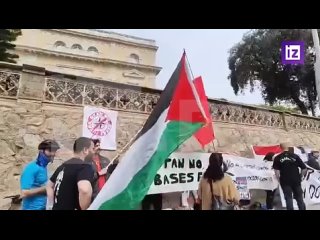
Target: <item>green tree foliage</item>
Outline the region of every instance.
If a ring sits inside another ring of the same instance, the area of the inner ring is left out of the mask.
[[[19,56],[10,52],[10,51],[14,50],[15,46],[12,42],[14,42],[21,33],[21,30],[19,29],[0,29],[0,61],[2,61],[12,63],[16,63],[15,59],[19,57]]]
[[[266,108],[271,110],[275,110],[283,112],[286,112],[299,114],[300,112],[298,108],[292,108],[279,105],[272,105],[274,106],[266,105],[258,105],[258,107],[261,107]]]
[[[230,72],[229,78],[235,94],[243,93],[244,90],[249,87],[251,91],[260,89],[264,100],[271,105],[279,101],[288,101],[296,105],[300,110],[302,114],[307,114],[310,109],[314,115],[315,104],[317,97],[315,84],[314,61],[314,51],[311,30],[303,29],[259,29],[257,30],[252,30],[244,35],[242,41],[237,44],[231,49],[228,61]],[[287,40],[292,40],[305,41],[305,65],[285,65],[281,64],[281,42]]]

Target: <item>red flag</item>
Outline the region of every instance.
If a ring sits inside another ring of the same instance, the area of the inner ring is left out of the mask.
[[[209,121],[209,124],[203,127],[197,131],[194,135],[198,141],[202,146],[203,147],[215,139],[214,135],[212,121],[211,115],[209,109],[209,105],[206,94],[205,93],[203,82],[201,77],[197,77],[193,82],[197,91],[202,105],[206,115]]]
[[[264,157],[267,153],[272,152],[276,154],[282,152],[281,147],[280,149],[280,145],[275,145],[273,146],[252,146],[254,153],[254,155],[258,155],[259,157],[259,155]]]
[[[276,154],[281,153],[282,151],[280,147],[280,145],[274,145],[270,146],[252,146],[253,154],[255,159],[258,159],[263,160],[266,154],[270,152],[272,152]]]

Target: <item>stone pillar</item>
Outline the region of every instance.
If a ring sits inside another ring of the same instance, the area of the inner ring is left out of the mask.
[[[45,84],[45,68],[27,65],[23,65],[22,75],[20,81],[20,85],[18,95],[18,99],[24,99],[31,100],[42,101],[44,92]]]
[[[282,112],[281,114],[283,123],[283,127],[285,131],[287,131],[289,130],[288,126],[289,128],[288,123],[289,118],[288,120],[289,114],[286,112]]]

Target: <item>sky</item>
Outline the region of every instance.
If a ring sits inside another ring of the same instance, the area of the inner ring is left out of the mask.
[[[213,98],[223,98],[235,102],[250,104],[263,104],[264,102],[258,89],[254,92],[246,91],[244,95],[235,95],[228,79],[229,72],[227,59],[229,55],[228,52],[232,46],[241,41],[242,37],[249,29],[185,29],[104,29],[106,30],[155,40],[156,44],[159,48],[156,57],[156,65],[162,67],[162,71],[158,74],[156,82],[156,88],[163,89],[178,63],[180,59],[184,49],[185,49],[189,60],[194,77],[201,76],[204,82],[205,90],[208,97]]]

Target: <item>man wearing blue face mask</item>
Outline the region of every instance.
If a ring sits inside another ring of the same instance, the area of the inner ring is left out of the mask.
[[[45,140],[39,144],[38,148],[39,152],[38,156],[35,161],[30,162],[24,169],[21,175],[20,183],[21,187],[22,205],[22,210],[46,210],[46,184],[48,179],[47,172],[47,165],[52,162],[55,156],[56,151],[60,148],[56,141],[50,140]]]

